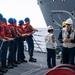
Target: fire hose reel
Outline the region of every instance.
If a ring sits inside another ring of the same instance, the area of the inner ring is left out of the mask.
[[[44,75],[75,75],[75,66],[74,65],[66,64],[62,64],[60,65],[59,65],[53,68]]]

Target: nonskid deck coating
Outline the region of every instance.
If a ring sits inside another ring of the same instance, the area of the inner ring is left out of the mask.
[[[14,69],[9,69],[7,73],[3,74],[6,75],[46,75],[44,74],[50,70],[50,69],[47,68],[46,55],[46,53],[34,52],[34,57],[37,58],[37,62],[36,63],[34,62],[29,62],[29,61],[26,63],[22,63],[17,66],[19,67],[14,67]],[[29,57],[28,52],[25,52],[26,58],[26,60],[29,60]],[[57,60],[57,64],[59,64],[59,60]]]

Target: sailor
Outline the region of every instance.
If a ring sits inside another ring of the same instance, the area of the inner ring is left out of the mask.
[[[5,36],[8,41],[8,43],[7,48],[8,46],[7,50],[8,50],[9,46],[9,42],[13,40],[12,34],[11,33],[9,29],[9,27],[7,23],[7,19],[5,18],[3,18],[3,22],[4,28]],[[10,69],[14,67],[9,65],[8,66],[8,61],[7,64],[5,67],[5,68]],[[9,51],[7,51],[7,52],[8,52]],[[7,59],[8,59],[8,58],[7,57]]]
[[[56,51],[55,51],[57,46],[56,39],[55,35],[53,34],[54,30],[53,26],[49,25],[51,26],[48,26],[48,33],[45,38],[46,47],[47,51],[47,64],[48,68],[52,68],[52,67],[56,66]]]
[[[74,41],[71,41],[75,39],[75,32],[72,27],[73,23],[73,20],[70,18],[69,17],[66,21],[66,27],[62,29],[62,30],[59,35],[59,41],[63,44],[62,51],[62,58],[63,64],[70,64],[74,65],[74,43],[71,43]]]
[[[23,62],[27,62],[27,60],[25,60],[24,45],[23,39],[26,35],[25,33],[24,35],[24,30],[22,26],[24,23],[24,21],[23,20],[19,20],[19,24],[17,28],[17,32],[19,37],[18,40],[18,52],[17,57],[17,61],[21,63]]]
[[[9,41],[9,48],[8,61],[8,65],[10,66],[17,67],[17,66],[14,62],[14,40],[16,37],[15,33],[16,35],[13,22],[13,18],[9,18],[8,21],[9,25],[8,23],[9,30],[12,36],[13,40]]]
[[[6,26],[5,21],[4,19],[6,18],[2,18],[2,26],[4,30],[4,39],[7,41],[3,42],[3,44],[1,50],[2,50],[1,53],[1,62],[2,68],[6,68],[6,60],[8,47],[8,40],[5,35],[5,24]],[[2,29],[2,28],[1,27],[1,29]]]
[[[62,63],[62,51],[60,51],[58,56],[57,54],[57,58],[61,58],[60,63]],[[62,26],[61,31],[63,27],[64,29],[66,26],[66,21],[64,21],[62,22]],[[62,50],[62,46],[61,45],[61,50]],[[59,36],[58,39],[59,41]]]
[[[26,37],[26,41],[28,45],[28,52],[30,57],[29,60],[31,62],[36,62],[36,59],[34,58],[33,57],[34,46],[33,35],[32,36],[33,32],[39,31],[37,29],[33,28],[30,24],[30,19],[27,17],[24,19],[25,23],[23,26],[23,27],[25,31],[25,33],[32,33],[30,35]]]
[[[1,63],[0,72],[1,75],[1,72],[6,73],[8,70],[4,67],[6,66],[6,62],[7,50],[7,43],[8,43],[6,39],[5,38],[4,27],[2,22],[3,16],[0,12],[0,57],[1,61],[0,59]]]
[[[17,21],[14,17],[13,20],[14,31],[13,32],[15,33],[14,46],[14,55],[13,59],[14,57],[14,62],[15,64],[19,64],[19,63],[16,58],[17,54],[18,46],[18,39],[19,37],[17,33]]]

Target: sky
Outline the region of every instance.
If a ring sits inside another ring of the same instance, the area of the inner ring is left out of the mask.
[[[18,25],[18,21],[22,19],[23,21],[25,17],[29,17],[31,22],[31,25],[34,27],[39,28],[43,28],[47,27],[44,19],[42,13],[38,4],[37,5],[37,0],[0,0],[0,13],[2,13],[4,17],[8,19],[8,18],[12,17],[17,19],[17,23]]]

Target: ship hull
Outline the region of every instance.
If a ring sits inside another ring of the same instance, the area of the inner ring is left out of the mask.
[[[58,39],[58,36],[60,32],[60,29],[62,25],[61,25],[63,21],[64,21],[72,15],[73,16],[75,12],[75,4],[74,3],[75,3],[75,0],[37,0],[37,2],[41,10],[41,11],[42,12],[43,16],[44,17],[45,21],[46,22],[47,26],[52,25],[54,27],[55,30],[54,30],[54,33]],[[65,12],[62,14],[62,13],[59,13],[59,14],[58,13],[54,13],[52,14],[52,11],[55,10],[57,11],[58,10],[60,12],[61,10]],[[57,23],[59,23],[60,25],[57,24],[55,23],[54,22],[53,19],[55,19]],[[59,41],[57,40],[58,45],[60,45]],[[67,11],[68,13],[65,13]],[[60,17],[61,14],[61,17]],[[68,13],[70,13],[68,14]],[[60,18],[62,18],[60,19]],[[75,28],[75,27],[74,27]]]

